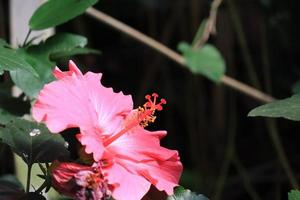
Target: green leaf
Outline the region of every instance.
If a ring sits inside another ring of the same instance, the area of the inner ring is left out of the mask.
[[[28,193],[23,196],[18,200],[48,200],[41,194],[39,194],[34,192],[30,192]]]
[[[300,81],[296,82],[292,87],[292,92],[295,94],[300,93]]]
[[[24,189],[23,185],[21,183],[17,178],[16,176],[9,174],[5,175],[0,177],[0,183],[7,182],[5,183],[10,183],[12,185],[16,188],[21,189],[21,190]]]
[[[51,27],[53,27],[66,22],[75,17],[84,13],[87,8],[93,5],[98,1],[96,0],[49,0],[38,8],[34,13],[29,22],[29,25],[32,30],[38,30],[45,29]]]
[[[193,40],[192,45],[193,46],[195,45],[198,40],[202,38],[205,28],[207,20],[208,19],[204,19],[201,23]]]
[[[13,120],[14,118],[15,120],[15,116],[11,114],[5,110],[4,111],[1,107],[0,110],[0,126],[1,126]]]
[[[52,75],[52,69],[55,65],[55,63],[51,62],[43,52],[39,53],[37,52],[31,51],[31,48],[27,49],[19,49],[21,57],[22,56],[29,63],[35,68],[39,75],[38,77],[34,77],[32,74],[20,69],[15,71],[10,72],[10,75],[14,83],[28,96],[32,98],[37,97],[39,91],[42,89],[43,85],[55,79]]]
[[[221,77],[224,75],[225,71],[225,63],[221,55],[217,49],[213,46],[209,44],[204,45],[203,47],[198,49],[194,49],[188,44],[184,42],[181,42],[178,46],[178,50],[182,52],[185,59],[186,66],[194,73],[203,75],[213,81],[218,82],[219,82]]]
[[[298,190],[291,190],[288,194],[288,200],[300,200],[300,191]]]
[[[81,51],[76,49],[82,49],[87,43],[87,39],[83,36],[67,33],[61,33],[53,36],[49,38],[44,42],[43,42],[38,45],[34,45],[27,48],[23,48],[19,49],[19,54],[29,63],[33,66],[39,75],[39,77],[35,77],[23,70],[18,70],[10,73],[12,79],[17,86],[22,89],[25,94],[34,99],[45,84],[54,80],[54,78],[52,74],[52,70],[56,64],[53,62],[52,55],[60,56],[60,54],[67,55],[72,54],[72,52],[77,51],[76,53],[80,55]]]
[[[79,35],[68,33],[59,33],[49,38],[45,41],[46,42],[40,44],[33,47],[35,51],[42,51],[44,55],[45,54],[48,54],[65,51],[70,51],[77,47],[84,47],[87,43],[87,39],[84,37]]]
[[[25,194],[24,189],[22,185],[16,177],[12,175],[6,175],[1,177],[0,178],[0,199],[10,200],[14,200],[19,199]]]
[[[0,47],[10,47],[10,45],[4,40],[0,38]]]
[[[32,165],[34,163],[40,163],[51,162],[56,159],[60,157],[65,157],[69,155],[69,153],[65,146],[65,142],[63,138],[58,134],[54,134],[50,133],[48,129],[44,125],[18,118],[15,118],[14,120],[7,123],[2,127],[0,127],[0,138],[4,144],[5,143],[10,146],[12,150],[20,156],[28,165]]]
[[[80,55],[87,54],[101,54],[101,51],[95,49],[87,48],[78,48],[68,51],[52,53],[50,57],[51,60],[56,60],[64,58],[68,57],[67,58],[72,56],[82,54]]]
[[[273,117],[277,118],[278,117],[282,117],[287,119],[296,121],[300,121],[300,94],[296,94],[289,98],[272,102],[258,107],[254,109],[249,112],[248,116],[253,117],[261,116],[268,117]]]
[[[4,70],[11,71],[22,70],[32,74],[37,77],[37,73],[32,66],[25,61],[15,50],[11,49],[5,47],[0,45],[0,74],[2,74]]]
[[[193,192],[189,191],[191,190],[185,189],[181,186],[180,186],[175,189],[175,194],[173,195],[168,197],[167,200],[210,200],[203,195],[199,194],[198,195]]]

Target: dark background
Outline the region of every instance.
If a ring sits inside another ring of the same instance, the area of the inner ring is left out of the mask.
[[[101,50],[103,55],[94,55],[80,56],[73,58],[84,71],[102,72],[104,85],[133,96],[136,107],[143,104],[145,94],[156,92],[167,100],[166,108],[159,114],[156,123],[147,128],[155,130],[164,129],[168,131],[168,135],[162,142],[164,146],[179,150],[185,168],[181,185],[215,199],[255,199],[287,199],[287,193],[292,187],[283,169],[272,140],[264,118],[248,118],[246,113],[262,103],[217,83],[217,85],[202,77],[191,73],[157,52],[138,42],[85,15],[83,15],[57,28],[57,32],[66,31],[83,35],[89,39],[89,47]],[[219,9],[217,21],[217,35],[210,38],[209,43],[216,45],[226,60],[227,70],[226,74],[248,84],[261,89],[277,98],[285,98],[292,94],[291,88],[299,79],[300,73],[299,60],[299,8],[296,0],[225,0]],[[201,21],[208,16],[211,0],[101,0],[95,7],[152,37],[173,49],[177,49],[177,44],[181,41],[191,42]],[[300,170],[299,146],[300,142],[299,123],[278,118],[276,122],[279,136],[295,175],[299,180]],[[0,0],[0,37],[8,40],[8,1]],[[1,175],[12,171],[12,162],[4,162],[6,151],[1,154]],[[245,61],[245,49],[251,61]],[[245,38],[244,46],[240,38]],[[256,78],[260,84],[255,83]]]

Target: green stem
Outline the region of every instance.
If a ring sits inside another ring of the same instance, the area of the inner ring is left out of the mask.
[[[43,183],[43,184],[34,192],[38,194],[42,192],[44,188],[46,188],[48,184],[48,182],[46,179]]]
[[[22,45],[23,48],[25,46],[32,31],[31,29],[30,29],[27,34]]]
[[[250,76],[251,83],[257,88],[261,89],[262,88],[256,73],[250,52],[250,51],[248,47],[245,35],[242,25],[234,0],[227,0],[228,5],[233,23],[235,29],[245,62],[246,67],[248,72]],[[299,188],[299,186],[295,177],[295,176],[292,171],[284,150],[278,134],[278,130],[275,123],[270,120],[266,120],[266,126],[269,133],[269,135],[273,144],[279,160],[291,184],[294,188]]]
[[[247,42],[244,31],[243,29],[241,20],[238,13],[238,9],[236,7],[234,0],[227,0],[229,10],[230,14],[233,24],[234,28],[236,32],[238,41],[241,48],[242,54],[245,64],[247,70],[250,76],[250,80],[253,85],[254,86],[259,89],[261,88],[260,85],[258,77],[254,67],[254,64],[252,60],[251,54],[249,50]]]
[[[289,162],[285,154],[285,152],[282,146],[282,144],[279,137],[278,129],[274,120],[269,119],[269,120],[266,121],[267,126],[269,130],[269,134],[272,141],[275,149],[276,149],[279,159],[280,162],[293,188],[298,189],[299,187],[298,181],[297,180],[289,164]]]
[[[244,185],[244,186],[246,190],[253,200],[261,200],[260,196],[258,194],[253,187],[250,179],[244,167],[237,157],[235,155],[232,160],[234,165],[235,166],[243,181]]]
[[[26,189],[26,193],[28,193],[30,188],[31,175],[32,165],[33,164],[28,164],[27,179]]]
[[[219,177],[218,178],[215,191],[212,199],[217,200],[221,199],[222,194],[227,176],[228,174],[229,168],[233,158],[235,150],[236,127],[236,104],[235,97],[233,97],[231,101],[231,109],[230,109],[232,114],[230,115],[228,131],[229,132],[227,145],[223,163],[222,166]]]

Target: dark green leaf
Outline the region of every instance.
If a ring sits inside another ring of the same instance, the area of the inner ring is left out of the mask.
[[[192,192],[189,190],[185,189],[181,186],[180,186],[176,188],[175,193],[174,195],[168,197],[167,200],[210,200],[204,196],[200,194],[198,194],[198,195],[193,192]]]
[[[15,116],[14,116],[8,112],[0,108],[0,126],[1,126],[13,120],[14,118],[15,120]]]
[[[52,75],[52,68],[56,65],[48,59],[47,55],[42,52],[39,53],[34,51],[31,51],[31,48],[28,49],[19,49],[20,53],[19,54],[29,63],[35,68],[39,75],[38,77],[33,76],[32,74],[27,72],[23,70],[18,70],[10,72],[11,77],[14,83],[28,96],[32,98],[36,97],[39,91],[42,89],[43,85],[55,79]]]
[[[48,200],[41,194],[39,194],[34,192],[30,192],[22,196],[19,200]]]
[[[3,182],[9,183],[14,186],[14,187],[22,190],[23,189],[24,189],[22,184],[21,183],[17,178],[16,176],[9,174],[7,175],[1,176],[0,179],[0,183],[5,183]]]
[[[291,190],[288,194],[288,200],[300,200],[300,191],[298,190]]]
[[[44,42],[43,42],[38,45],[34,45],[29,47],[25,49],[19,49],[19,54],[29,63],[33,66],[39,75],[39,77],[35,77],[23,70],[18,70],[10,73],[13,81],[20,88],[24,91],[24,93],[30,97],[35,98],[44,85],[45,84],[53,80],[52,70],[56,64],[51,60],[53,54],[57,56],[60,54],[68,55],[71,52],[76,51],[77,48],[81,49],[83,47],[87,44],[87,38],[78,35],[67,33],[61,33],[53,36],[49,38]],[[78,50],[77,54],[81,53]]]
[[[87,39],[84,37],[79,35],[68,33],[59,33],[49,38],[43,43],[42,43],[39,45],[34,46],[34,50],[32,51],[42,51],[42,54],[50,54],[59,52],[70,51],[77,47],[84,47],[87,43]]]
[[[251,112],[247,115],[253,117],[259,116],[270,117],[282,117],[291,120],[300,121],[300,94],[297,94],[293,96],[292,97],[281,100],[276,101],[258,107],[250,111]]]
[[[101,54],[101,51],[95,49],[87,48],[76,48],[74,49],[69,51],[59,52],[58,52],[51,54],[50,59],[52,60],[56,60],[64,58],[68,57],[67,58],[75,55],[92,54]]]
[[[12,175],[7,175],[0,177],[0,199],[11,200],[15,200],[21,198],[25,193],[22,185],[16,177]]]
[[[15,50],[7,48],[3,46],[1,47],[0,45],[0,74],[2,74],[4,70],[11,71],[22,70],[32,74],[37,77],[37,73],[30,64],[27,63]]]
[[[224,75],[225,71],[225,63],[221,55],[217,49],[213,46],[208,44],[204,45],[203,47],[198,49],[194,49],[188,44],[184,42],[181,42],[178,47],[178,48],[183,54],[187,66],[192,72],[197,74],[201,74],[205,76],[211,80],[217,82],[219,82],[221,77]]]
[[[45,175],[41,175],[40,176],[44,178],[45,176],[46,174],[47,176],[47,169],[40,163],[38,163],[39,167],[43,173]],[[38,176],[39,176],[39,175],[38,175]]]
[[[48,129],[44,125],[17,118],[15,120],[11,121],[4,126],[6,127],[0,127],[0,138],[4,144],[5,143],[10,146],[15,153],[16,153],[29,165],[36,163],[52,162],[54,160],[60,157],[68,156],[69,152],[64,146],[65,142],[63,138],[58,134],[54,134],[50,133]]]
[[[269,8],[270,8],[271,4],[272,4],[272,0],[260,0],[261,3],[264,7]]]
[[[295,94],[300,93],[300,81],[299,81],[295,83],[292,88],[292,92]]]
[[[10,45],[4,40],[0,38],[0,47],[10,47]]]
[[[93,5],[98,1],[96,0],[49,0],[38,8],[34,13],[29,22],[29,25],[31,29],[36,30],[44,29],[58,25],[66,22],[75,17],[84,13],[87,8]]]
[[[188,185],[190,190],[192,190],[192,191],[197,189],[197,186],[198,180],[194,177],[198,177],[199,175],[197,170],[195,170],[185,169],[182,174],[180,179],[180,183],[183,185]]]

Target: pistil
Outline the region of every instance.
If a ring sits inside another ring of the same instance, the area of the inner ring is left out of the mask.
[[[144,127],[148,126],[149,123],[153,123],[154,122],[156,118],[154,115],[156,110],[160,112],[163,108],[162,105],[167,103],[165,99],[161,99],[159,103],[156,104],[156,103],[158,96],[155,92],[151,96],[146,94],[145,99],[148,101],[142,106],[144,107],[139,107],[133,115],[132,118],[127,121],[126,124],[122,130],[110,137],[105,140],[103,144],[106,146],[110,145],[111,143],[136,126],[140,126]]]

